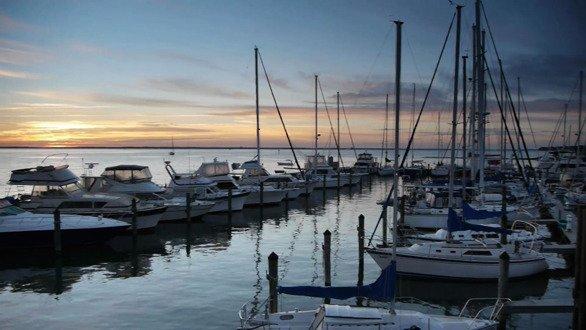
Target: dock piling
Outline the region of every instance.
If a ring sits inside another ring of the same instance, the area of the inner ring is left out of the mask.
[[[232,204],[233,191],[233,187],[229,187],[228,192],[228,213],[230,217],[233,209]]]
[[[278,285],[278,256],[274,251],[268,256],[269,271],[268,275],[269,285],[269,312],[274,313],[278,312],[278,295],[277,291]]]
[[[586,272],[583,268],[586,263],[586,244],[584,244],[584,240],[586,237],[586,227],[584,223],[586,220],[586,205],[582,205],[577,209],[578,215],[577,220],[575,263],[574,267],[575,271],[575,282],[573,293],[574,302],[573,319],[573,329],[580,329],[586,327],[586,317],[584,308],[586,304],[586,293],[583,291],[586,290]]]
[[[357,285],[362,287],[364,276],[364,230],[364,215],[359,215],[358,234],[358,280]]]
[[[186,215],[186,220],[189,222],[191,222],[191,204],[192,200],[191,195],[188,191],[186,194],[186,211],[185,209]]]
[[[500,255],[499,259],[500,273],[498,283],[498,290],[497,297],[500,299],[507,298],[508,294],[507,290],[508,290],[509,265],[510,257],[506,251]],[[503,330],[506,329],[506,324],[507,314],[504,309],[499,313],[498,319],[499,323],[498,328]]]
[[[54,211],[54,236],[54,250],[57,256],[60,256],[62,252],[61,228],[60,212],[58,207]]]
[[[260,186],[260,205],[263,206],[264,204],[264,182],[261,181],[259,184]]]
[[[137,235],[137,202],[136,198],[133,198],[132,201],[132,223],[131,221],[132,232],[133,238],[136,239]]]
[[[322,247],[323,251],[324,276],[324,284],[326,287],[331,286],[331,233],[328,229],[323,233],[324,239],[324,243]],[[326,304],[330,304],[330,299],[325,297],[324,302]]]

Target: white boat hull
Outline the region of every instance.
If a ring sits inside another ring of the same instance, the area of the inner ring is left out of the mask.
[[[167,209],[165,213],[161,216],[160,222],[176,221],[186,219],[187,216],[186,211],[186,205],[167,205]],[[190,213],[192,218],[198,217],[203,215],[207,213],[214,205],[206,205],[196,204],[191,206],[191,210]]]
[[[278,204],[285,198],[286,194],[286,190],[263,190],[262,201],[261,200],[261,195],[260,190],[251,191],[247,198],[244,204],[245,206],[254,205]]]
[[[432,258],[420,256],[414,256],[397,252],[397,272],[400,274],[421,277],[475,280],[494,280],[498,279],[500,272],[499,261],[478,261],[459,259],[448,259]],[[509,278],[519,278],[531,276],[543,272],[548,268],[547,263],[543,258],[527,259],[517,261],[512,258],[509,265]],[[392,260],[392,254],[375,250],[369,248],[368,253],[382,269],[386,268]]]

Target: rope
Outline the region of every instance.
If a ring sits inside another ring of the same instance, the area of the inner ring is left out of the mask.
[[[272,86],[266,69],[261,55],[258,51],[260,62],[264,72],[266,80],[268,84],[272,98],[273,100],[283,128],[285,133],[296,164],[301,174],[303,174],[303,171],[298,160],[294,147],[291,140],[279,107]]]
[[[322,97],[324,105],[330,126],[331,132],[332,135],[337,149],[338,157],[342,165],[343,165],[343,160],[341,156],[339,143],[338,142],[333,125],[329,112],[329,111],[325,97],[322,87],[321,82],[318,77],[318,84]]]
[[[345,121],[348,129],[349,137],[351,142],[352,148],[354,152],[356,158],[358,158],[358,157],[355,145],[352,134],[350,128],[348,119],[346,113],[344,105],[342,99],[341,95],[340,97],[340,104],[342,108]]]
[[[537,144],[536,142],[535,135],[531,122],[528,112],[523,92],[521,91],[520,93],[523,106],[529,126],[532,137],[533,143],[534,143],[534,147],[537,148]]]

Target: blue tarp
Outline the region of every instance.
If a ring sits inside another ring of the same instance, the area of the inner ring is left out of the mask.
[[[362,297],[379,301],[392,301],[394,296],[396,277],[396,264],[393,260],[381,273],[376,281],[371,284],[363,286],[337,287],[296,286],[288,287],[278,286],[278,292],[281,293],[295,295],[314,297],[338,299],[342,300],[354,297]]]
[[[505,228],[499,227],[494,227],[475,224],[471,224],[467,222],[460,218],[454,210],[450,208],[448,214],[448,232],[464,231],[468,230],[484,232],[492,232],[508,234],[512,233],[512,231]],[[468,204],[464,204],[465,206]]]
[[[477,210],[473,208],[468,204],[467,203],[463,203],[463,215],[464,219],[474,219],[472,220],[486,219],[498,217],[499,218],[501,217],[502,213],[501,211],[495,211]]]

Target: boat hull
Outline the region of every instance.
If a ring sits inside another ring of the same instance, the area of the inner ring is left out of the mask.
[[[186,209],[185,205],[168,205],[165,213],[161,217],[160,222],[169,222],[174,221],[185,220],[187,216],[186,213]],[[203,205],[195,204],[191,206],[190,214],[192,218],[199,217],[207,213],[214,205]]]
[[[419,256],[415,256],[398,252],[397,255],[397,272],[400,274],[415,277],[434,278],[438,278],[460,280],[484,280],[489,281],[498,279],[500,272],[499,260],[491,261],[478,261],[459,259],[452,259],[434,258]],[[541,273],[547,269],[547,262],[542,258],[535,258],[533,259],[511,260],[509,264],[509,278],[520,278],[527,277]],[[367,249],[369,254],[382,269],[386,268],[392,260],[392,254],[374,249]]]
[[[127,232],[127,227],[123,226],[119,227],[100,228],[84,229],[61,229],[61,243],[63,247],[71,246],[94,245],[106,242],[115,236],[123,234]],[[0,233],[0,249],[25,248],[45,248],[54,246],[54,230],[42,230],[40,231],[32,231],[14,232]]]

